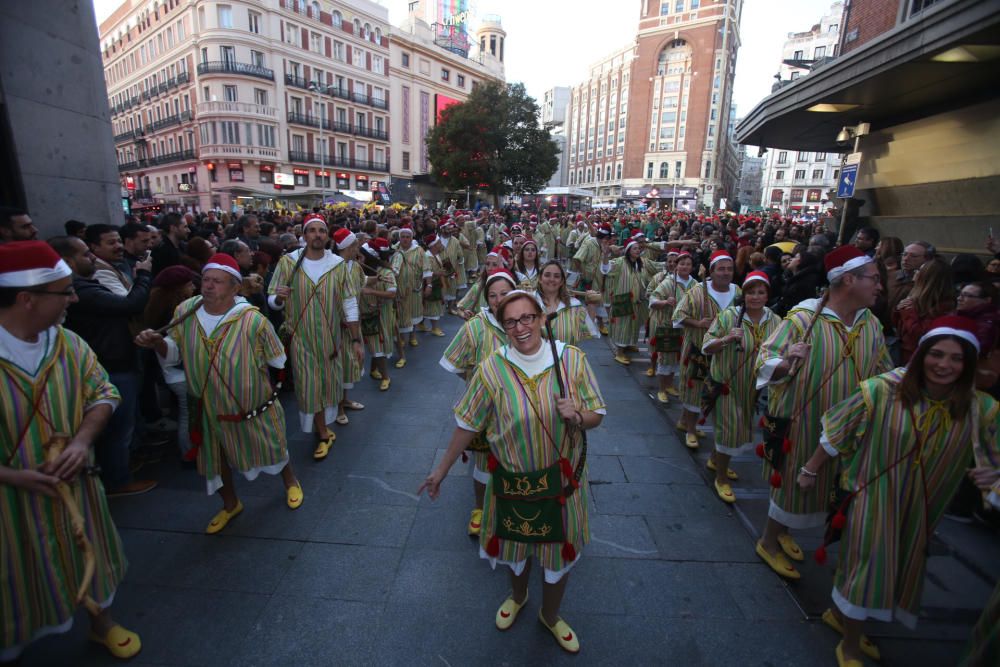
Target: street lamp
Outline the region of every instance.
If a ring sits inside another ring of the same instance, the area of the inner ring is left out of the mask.
[[[320,149],[321,167],[320,174],[321,196],[320,208],[325,211],[325,171],[325,145],[323,131],[323,114],[320,110],[319,114],[319,127]],[[312,82],[309,86],[310,92],[316,93],[318,109],[322,110],[322,99],[320,95],[320,85],[316,82]]]
[[[862,122],[853,127],[845,126],[837,135],[835,141],[840,145],[846,146],[853,138],[853,153],[857,153],[860,149],[860,138],[869,134],[870,126],[868,122]],[[838,232],[837,244],[838,246],[843,244],[846,226],[847,208],[848,208],[846,199],[841,202],[842,208],[840,226]],[[840,173],[842,174],[848,156],[845,155],[842,161]]]

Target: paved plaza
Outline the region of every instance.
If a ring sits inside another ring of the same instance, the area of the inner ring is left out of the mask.
[[[306,496],[301,509],[288,511],[280,478],[236,479],[246,510],[220,535],[208,536],[202,531],[220,503],[204,494],[204,482],[194,471],[182,470],[171,455],[144,474],[161,480],[158,488],[146,495],[112,501],[112,508],[131,566],[114,604],[117,619],[142,636],[143,650],[129,665],[690,665],[833,665],[836,636],[817,619],[827,605],[833,568],[804,563],[802,581],[788,586],[754,555],[753,541],[766,513],[767,491],[753,456],[735,461],[737,505],[733,509],[717,499],[708,482],[706,443],[694,457],[681,445],[671,425],[678,414],[656,403],[641,359],[627,369],[615,363],[605,341],[590,341],[584,346],[606,399],[608,414],[601,427],[589,433],[592,538],[569,583],[562,614],[582,638],[579,656],[566,655],[537,621],[541,574],[534,572],[528,606],[512,629],[502,634],[494,628],[494,612],[509,591],[506,571],[492,572],[464,532],[473,498],[468,469],[458,462],[435,503],[414,493],[442,452],[454,425],[450,412],[463,384],[436,364],[459,321],[445,317],[446,339],[424,335],[404,371],[394,370],[391,391],[382,394],[367,376],[350,395],[368,407],[350,414],[351,424],[336,427],[338,440],[328,460],[313,463],[311,438],[298,433],[295,417],[288,418],[291,456]],[[870,625],[886,665],[952,665],[1000,571],[1000,544],[984,528],[944,523],[934,543],[920,629],[913,634],[898,626]],[[24,656],[24,665],[119,665],[101,647],[87,643],[83,613],[71,633],[39,641]],[[804,549],[818,546],[819,531],[801,538]],[[293,395],[285,394],[286,415],[295,415]]]

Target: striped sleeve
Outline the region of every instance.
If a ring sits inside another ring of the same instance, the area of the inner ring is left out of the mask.
[[[696,286],[684,293],[675,307],[673,313],[673,322],[675,327],[679,327],[684,319],[698,319],[694,313],[694,297],[696,292],[700,295],[700,286]]]
[[[484,431],[493,411],[493,399],[488,389],[484,375],[484,367],[488,364],[484,362],[477,370],[468,384],[465,392],[454,409],[456,420],[470,427],[478,432]]]
[[[573,381],[571,385],[575,391],[581,408],[586,411],[603,411],[606,406],[594,373],[584,353],[577,348],[568,346],[564,350],[564,355],[568,354],[567,362],[573,373]]]
[[[464,323],[442,355],[440,365],[452,373],[461,373],[471,369],[475,366],[475,338],[472,331],[476,317]]]
[[[256,339],[256,354],[258,359],[266,360],[267,364],[275,368],[284,368],[286,360],[284,347],[269,320],[258,311],[249,315],[252,319],[250,324],[251,330]]]
[[[726,336],[734,327],[732,319],[733,312],[729,309],[725,309],[713,321],[703,339],[702,346],[702,352],[705,353],[705,348],[715,341]]]
[[[790,376],[786,376],[776,381],[770,380],[774,370],[784,359],[784,355],[788,347],[799,338],[800,330],[797,320],[798,314],[790,314],[764,342],[761,346],[756,362],[755,372],[757,377],[756,384],[757,390],[769,385],[776,385],[788,382]]]
[[[820,444],[829,455],[835,457],[842,454],[850,454],[855,451],[869,428],[873,410],[873,403],[871,397],[872,381],[866,381],[846,399],[835,405],[824,414],[821,421],[822,429]]]
[[[977,396],[980,402],[979,413],[979,446],[974,449],[976,467],[990,467],[1000,470],[1000,442],[998,442],[998,426],[1000,426],[1000,404],[990,396],[977,391]],[[992,486],[987,495],[987,502],[996,509],[1000,511],[1000,478],[998,478]]]
[[[84,391],[83,402],[85,411],[102,403],[107,403],[116,408],[121,399],[118,389],[110,382],[108,374],[98,361],[96,354],[83,340],[77,337],[75,344],[80,360],[80,367],[84,380],[83,385]]]

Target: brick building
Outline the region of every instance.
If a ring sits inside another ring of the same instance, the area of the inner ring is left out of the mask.
[[[315,203],[322,194],[340,190],[364,199],[389,179],[388,15],[385,7],[367,0],[338,0],[332,3],[298,0],[208,2],[204,0],[128,0],[100,25],[100,38],[120,175],[137,206],[195,207],[272,206],[275,201]],[[276,189],[276,175],[288,184]]]
[[[635,40],[592,65],[588,79],[573,87],[567,121],[568,185],[593,189],[600,203],[641,200],[692,209],[699,205],[716,207],[722,198],[735,196],[736,178],[724,178],[725,173],[735,174],[737,169],[728,169],[732,85],[739,35],[741,1],[665,0],[661,2],[642,1]]]

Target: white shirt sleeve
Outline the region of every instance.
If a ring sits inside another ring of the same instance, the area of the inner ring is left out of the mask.
[[[345,322],[357,322],[359,319],[359,312],[358,301],[356,297],[352,297],[344,300]]]
[[[268,306],[273,310],[283,310],[286,302],[284,301],[279,305],[277,301],[278,294],[273,294],[268,296]]]
[[[824,450],[830,457],[835,457],[839,456],[839,451],[833,447],[828,438],[824,430],[820,438],[820,444]]]
[[[780,357],[775,357],[765,361],[758,371],[756,382],[756,389],[759,390],[771,384],[772,384],[772,377],[775,370],[783,361]],[[774,383],[776,384],[787,379],[787,375]]]
[[[165,368],[175,366],[181,363],[179,349],[176,343],[169,337],[165,337],[164,342],[167,348],[167,353],[165,357],[162,357],[157,354],[157,358],[161,366]]]
[[[480,430],[473,427],[456,415],[455,420],[458,427],[464,430],[469,431],[477,434]]]

